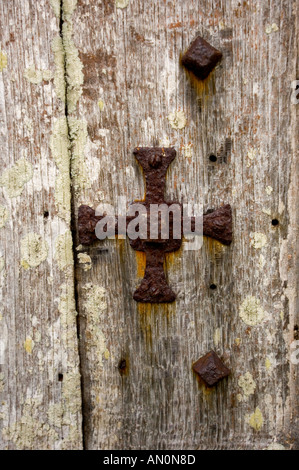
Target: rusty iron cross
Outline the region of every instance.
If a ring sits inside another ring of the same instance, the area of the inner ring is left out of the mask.
[[[172,218],[170,212],[169,219],[169,239],[162,239],[159,226],[158,238],[152,239],[150,235],[149,225],[146,239],[129,240],[131,247],[137,251],[146,252],[146,267],[144,277],[141,284],[135,292],[133,297],[137,302],[152,303],[166,303],[173,302],[177,296],[168,285],[164,271],[164,262],[165,254],[176,251],[181,247],[182,239],[175,239],[173,235]],[[175,148],[154,148],[136,148],[133,153],[143,169],[146,183],[146,195],[144,201],[140,202],[146,209],[149,218],[149,211],[152,204],[158,205],[165,204],[170,207],[174,202],[165,201],[164,196],[167,169],[176,156]],[[226,245],[230,245],[232,241],[232,214],[230,205],[225,205],[203,216],[203,235],[210,237]],[[79,242],[83,245],[89,245],[98,239],[95,232],[97,223],[105,216],[96,216],[95,210],[85,205],[79,206],[78,219]],[[195,226],[195,218],[191,216],[191,234]],[[118,220],[116,216],[114,233],[118,235]],[[135,218],[127,215],[126,220],[127,226]],[[182,226],[184,221],[182,215],[181,220]]]

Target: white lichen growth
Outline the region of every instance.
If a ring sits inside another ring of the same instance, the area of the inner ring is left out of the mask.
[[[192,144],[188,144],[182,147],[183,153],[185,158],[192,158],[192,149],[193,145]]]
[[[265,190],[268,196],[269,195],[270,196],[271,195],[273,191],[273,187],[269,186],[267,186]]]
[[[257,155],[258,151],[257,149],[252,148],[248,150],[247,156],[248,160],[247,165],[248,168],[251,167],[251,166]]]
[[[267,245],[267,237],[265,234],[258,232],[254,232],[250,233],[250,242],[252,246],[256,249],[261,249]]]
[[[48,253],[48,245],[46,241],[39,234],[33,233],[29,233],[26,237],[22,239],[21,244],[21,258],[22,256],[21,263],[22,267],[26,269],[38,267],[41,263],[47,259]]]
[[[266,215],[271,216],[271,210],[266,208],[262,208],[262,212]]]
[[[72,237],[70,229],[63,234],[58,236],[55,243],[55,258],[60,269],[68,274],[69,269],[73,267],[73,242]]]
[[[284,446],[278,443],[273,443],[269,445],[267,449],[264,450],[273,451],[281,451],[286,450]]]
[[[52,79],[53,77],[52,72],[49,70],[42,70],[36,69],[34,65],[32,65],[26,69],[24,73],[24,76],[30,83],[35,84],[39,84],[43,81],[48,81]]]
[[[1,72],[5,69],[7,68],[7,62],[8,64],[7,55],[4,51],[3,52],[0,48],[0,72]]]
[[[169,114],[168,119],[170,124],[173,129],[179,130],[183,129],[186,125],[187,124],[187,120],[184,112],[182,111],[176,111],[174,112]]]
[[[264,318],[265,313],[260,303],[260,300],[253,296],[248,296],[241,305],[239,310],[239,314],[241,318],[246,324],[250,326],[254,326],[262,322]]]
[[[1,205],[0,206],[0,229],[5,227],[6,223],[8,219],[9,214],[7,208]]]
[[[256,384],[250,372],[247,372],[247,373],[240,377],[238,381],[238,386],[242,389],[243,395],[241,395],[241,400],[239,401],[247,401],[250,396],[254,394],[256,388]]]
[[[64,218],[68,224],[70,222],[71,214],[71,193],[70,189],[71,185],[70,172],[70,142],[68,136],[68,126],[66,117],[62,117],[55,122],[53,127],[53,131],[50,142],[51,151],[59,172],[58,176],[55,183],[55,202],[59,217]]]
[[[129,0],[116,0],[116,7],[122,9],[126,8],[129,4]]]
[[[262,269],[263,269],[266,263],[266,261],[265,257],[261,254],[259,258],[258,265],[259,268]]]
[[[79,264],[81,264],[84,271],[88,271],[89,270],[92,268],[92,261],[90,256],[86,253],[80,253],[79,255],[78,253],[78,258]]]
[[[246,415],[246,420],[248,423],[255,431],[259,431],[262,427],[264,422],[263,416],[260,409],[257,407],[255,411],[252,415]]]
[[[14,198],[19,196],[22,194],[25,184],[31,180],[33,176],[33,168],[30,162],[23,158],[18,160],[15,165],[10,168],[6,169],[3,173],[0,178],[0,185],[6,189],[7,193],[10,198]]]

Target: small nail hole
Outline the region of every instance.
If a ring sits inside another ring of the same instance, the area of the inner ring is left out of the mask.
[[[61,374],[58,374],[58,380],[59,382],[63,382],[63,374],[59,373]]]
[[[210,161],[215,163],[217,160],[217,156],[213,154],[209,156],[209,159]]]
[[[218,287],[214,284],[211,284],[210,287],[211,290],[216,290],[217,288]]]
[[[273,219],[272,222],[272,226],[278,226],[279,225],[279,221],[277,219]]]
[[[120,361],[118,367],[120,371],[124,371],[126,368],[126,359],[125,361],[124,359]]]
[[[46,211],[44,213],[44,218],[48,218],[49,217],[49,213],[50,212]]]

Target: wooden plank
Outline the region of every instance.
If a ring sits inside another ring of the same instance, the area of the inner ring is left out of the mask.
[[[132,294],[142,275],[144,259],[130,248],[128,241],[106,241],[89,248],[81,246],[81,261],[90,256],[93,265],[77,262],[77,274],[83,368],[85,441],[88,449],[195,449],[298,448],[297,422],[298,368],[290,362],[290,345],[294,340],[294,328],[298,321],[296,306],[295,243],[297,216],[294,173],[297,148],[295,138],[297,108],[290,102],[291,84],[298,74],[295,45],[298,39],[295,2],[287,0],[240,2],[235,0],[119,1],[78,1],[77,8],[68,21],[73,24],[73,39],[83,65],[84,82],[76,116],[88,133],[85,147],[81,146],[88,185],[77,184],[76,208],[84,202],[95,207],[101,201],[116,205],[118,196],[127,196],[128,203],[143,196],[142,174],[132,155],[134,146],[170,145],[179,151],[168,175],[167,196],[180,202],[201,201],[206,209],[215,208],[224,203],[231,203],[234,215],[234,243],[229,249],[206,239],[200,252],[182,251],[167,258],[168,280],[178,294],[176,304],[148,306],[135,303]],[[197,33],[225,53],[222,63],[204,84],[194,84],[179,64],[180,56]],[[193,361],[213,348],[233,371],[231,377],[209,392],[199,385],[191,369]],[[177,110],[184,113],[188,123],[180,130],[174,129],[168,117]],[[127,372],[121,375],[117,367],[121,359],[127,360]],[[219,156],[216,163],[209,162],[210,153]],[[271,225],[274,218],[280,222],[278,226]]]
[[[70,229],[71,199],[69,170],[70,164],[69,145],[64,103],[57,98],[64,98],[65,91],[63,50],[60,35],[60,1],[6,0],[0,4],[0,97],[1,143],[0,204],[0,295],[1,299],[0,354],[0,449],[78,449],[82,447],[81,397],[74,289],[74,276],[71,233]]]

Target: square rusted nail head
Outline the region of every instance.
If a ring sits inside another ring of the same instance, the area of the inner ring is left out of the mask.
[[[209,43],[199,36],[191,43],[188,49],[185,53],[182,58],[182,63],[189,71],[193,72],[195,76],[201,80],[203,80],[208,77],[208,76],[215,67],[222,57],[222,53],[209,44]]]
[[[229,375],[230,375],[230,371],[223,363],[214,351],[211,351],[201,358],[195,363],[193,365],[193,369],[200,377],[204,381],[209,388],[215,385],[221,380]]]

